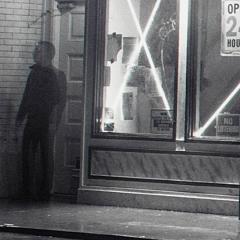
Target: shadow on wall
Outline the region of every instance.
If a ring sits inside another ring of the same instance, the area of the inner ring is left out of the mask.
[[[14,106],[10,99],[4,103],[6,105],[1,107],[6,109],[4,109],[5,115],[1,125],[2,129],[2,133],[0,141],[1,146],[0,157],[0,198],[14,197],[19,194],[20,188],[20,164],[19,160],[20,148],[15,135],[14,126],[14,122],[15,118],[14,113]]]

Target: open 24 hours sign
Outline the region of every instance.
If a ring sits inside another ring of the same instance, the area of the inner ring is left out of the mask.
[[[221,55],[226,56],[240,56],[240,0],[222,0],[222,27],[221,48]]]

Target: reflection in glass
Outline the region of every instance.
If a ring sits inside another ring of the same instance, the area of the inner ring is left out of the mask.
[[[239,89],[240,72],[238,67],[240,62],[239,56],[233,53],[239,51],[239,47],[231,48],[231,51],[226,51],[227,45],[223,45],[226,39],[226,43],[231,40],[227,33],[231,28],[231,21],[225,20],[221,14],[228,9],[227,5],[231,2],[214,0],[203,1],[199,0],[198,3],[198,14],[194,14],[198,17],[197,25],[193,27],[197,29],[195,39],[197,39],[197,55],[195,62],[197,69],[195,73],[195,85],[194,89],[196,89],[195,96],[196,97],[194,109],[195,117],[193,136],[196,137],[206,137],[216,139],[235,139],[240,137],[240,126]]]
[[[106,32],[106,47],[104,77],[104,84],[102,98],[102,108],[100,132],[106,132],[140,134],[148,134],[152,133],[161,135],[161,137],[172,138],[173,133],[175,77],[175,70],[177,51],[176,18],[176,2],[163,0],[126,0],[122,1],[112,0],[108,1]]]

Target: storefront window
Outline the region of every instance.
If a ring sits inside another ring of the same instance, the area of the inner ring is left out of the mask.
[[[155,134],[162,138],[173,138],[174,130],[175,126],[174,122],[175,116],[175,82],[177,55],[177,34],[176,1],[160,0],[107,0],[107,7],[105,33],[105,47],[104,76],[100,87],[102,91],[98,100],[98,109],[101,109],[99,116],[96,116],[97,132],[101,133],[141,134]]]
[[[217,0],[210,0],[206,1],[198,0],[195,17],[197,18],[197,22],[194,26],[195,32],[195,55],[194,63],[195,69],[194,82],[193,89],[195,89],[193,100],[194,124],[192,135],[194,137],[218,140],[235,140],[239,139],[240,133],[240,78],[240,20],[239,16],[240,10],[240,6],[239,1],[225,0],[221,1]]]

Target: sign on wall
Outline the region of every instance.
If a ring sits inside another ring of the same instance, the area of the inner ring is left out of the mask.
[[[223,113],[218,115],[216,125],[216,135],[220,137],[239,137],[240,135],[240,116],[239,114],[235,114]]]
[[[174,111],[170,110],[171,111],[156,109],[152,109],[151,112],[151,127],[152,133],[159,134],[166,136],[171,137],[173,133],[173,124],[172,117],[170,116],[174,115],[171,113]]]
[[[226,56],[240,56],[240,0],[222,0],[222,27],[221,48],[221,55]]]

